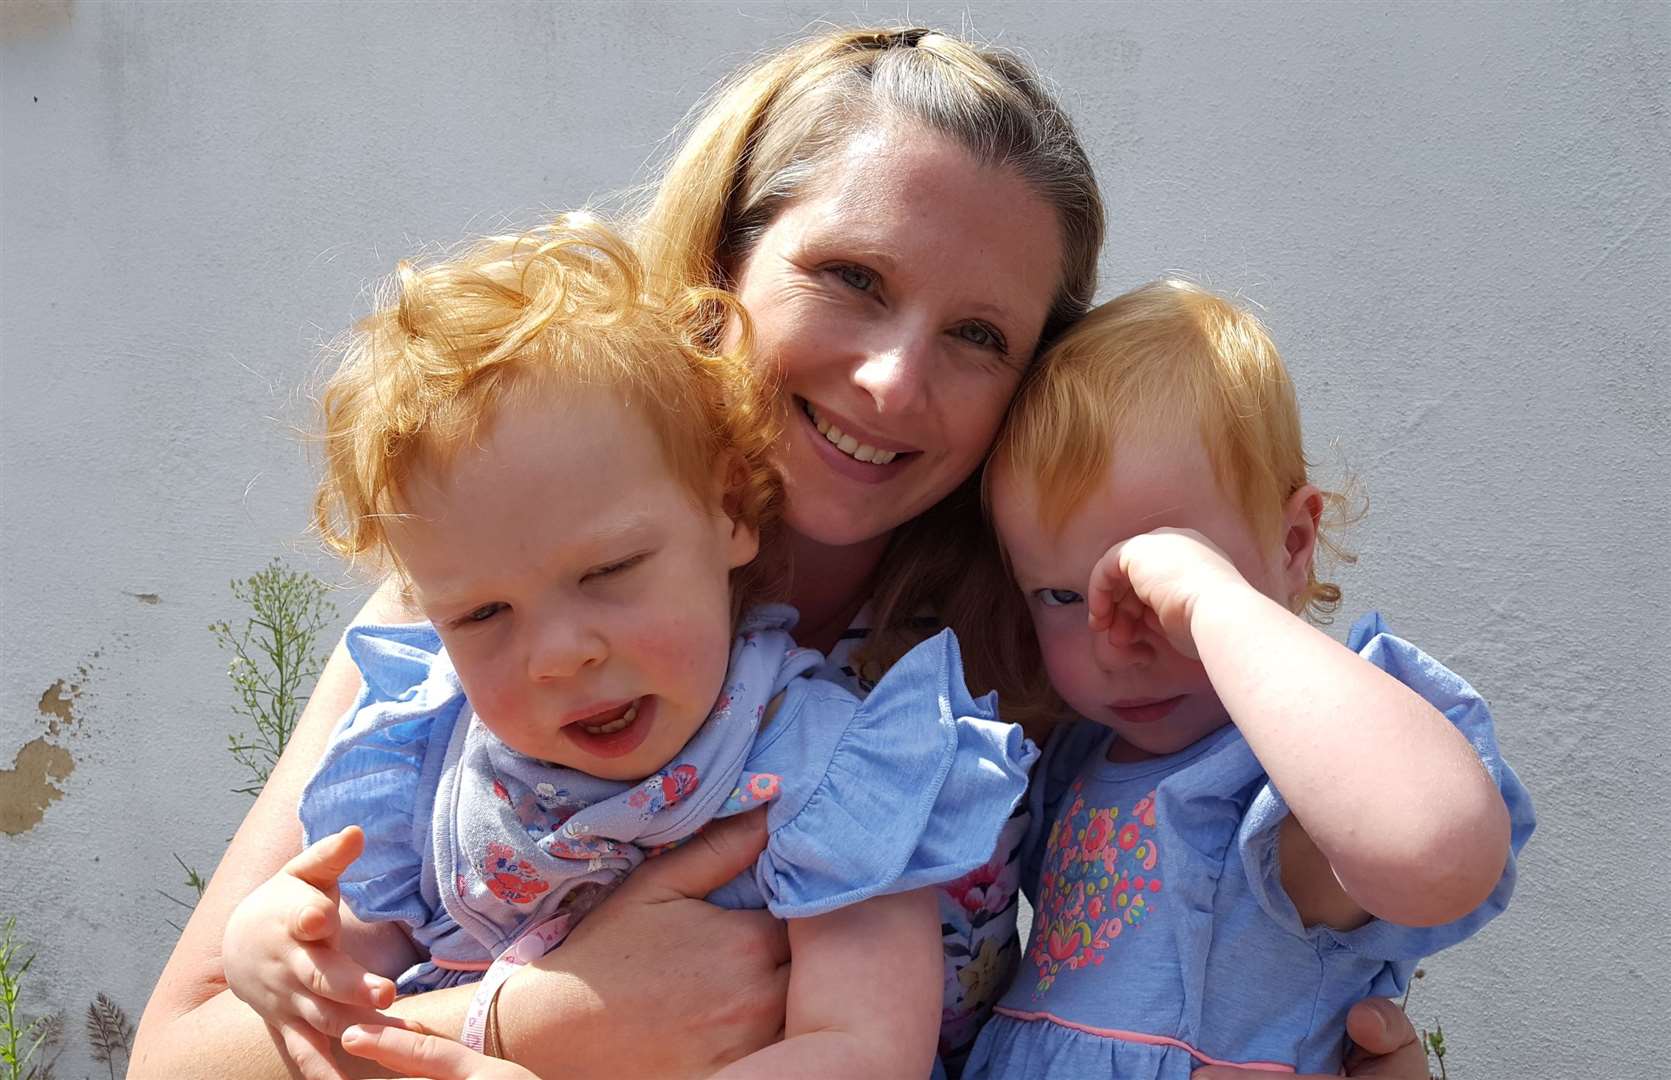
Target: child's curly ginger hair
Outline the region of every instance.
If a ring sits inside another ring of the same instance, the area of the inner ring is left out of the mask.
[[[328,547],[346,558],[400,571],[384,525],[401,510],[403,486],[419,464],[445,467],[454,453],[476,441],[502,406],[579,386],[616,391],[651,423],[668,463],[701,506],[722,497],[725,513],[762,533],[762,551],[775,551],[782,498],[781,478],[768,459],[779,428],[771,391],[748,361],[750,337],[746,315],[729,295],[711,288],[658,292],[626,240],[591,215],[571,214],[523,235],[488,237],[424,266],[403,262],[381,288],[375,309],[330,350],[339,362],[322,391],[324,470],[314,499],[313,522]],[[735,572],[733,593],[738,609],[776,591],[779,560],[763,558]],[[732,461],[722,493],[714,490],[715,463]]]

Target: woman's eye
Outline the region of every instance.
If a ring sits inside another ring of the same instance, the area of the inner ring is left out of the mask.
[[[833,268],[843,282],[854,289],[865,292],[871,291],[876,284],[876,276],[871,272],[861,267],[849,265],[844,265]]]
[[[1054,588],[1044,588],[1035,591],[1035,595],[1042,605],[1049,607],[1058,607],[1071,605],[1081,602],[1083,598],[1080,594],[1073,590]]]
[[[963,340],[984,348],[992,348],[1001,352],[1006,351],[1006,344],[1002,336],[992,327],[979,323],[966,323],[958,328],[958,335]]]

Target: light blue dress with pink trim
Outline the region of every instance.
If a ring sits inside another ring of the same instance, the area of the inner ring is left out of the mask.
[[[1184,1080],[1203,1063],[1224,1063],[1306,1073],[1336,1073],[1343,1059],[1346,1012],[1367,996],[1400,997],[1418,959],[1467,938],[1505,908],[1515,885],[1515,857],[1511,854],[1496,889],[1479,908],[1451,924],[1413,929],[1375,920],[1351,932],[1305,925],[1281,886],[1277,842],[1288,808],[1235,726],[1227,726],[1177,754],[1134,763],[1109,763],[1110,729],[1083,720],[1052,735],[1030,794],[1034,821],[1023,854],[1023,883],[1035,907],[1031,938],[1014,981],[974,1045],[963,1080],[1058,1077]],[[1501,792],[1511,816],[1513,852],[1519,852],[1535,826],[1529,794],[1499,754],[1487,705],[1465,681],[1407,642],[1388,633],[1378,614],[1370,614],[1353,627],[1347,645],[1421,695],[1463,732]]]
[[[366,921],[399,921],[429,957],[396,981],[402,994],[470,981],[527,928],[563,911],[577,918],[645,857],[688,837],[709,820],[767,803],[768,845],[753,868],[709,897],[727,907],[765,907],[782,917],[810,917],[876,896],[952,881],[985,865],[1023,796],[1036,751],[1015,726],[998,722],[993,695],[975,700],[966,690],[956,638],[946,631],[924,641],[893,666],[863,700],[836,683],[817,676],[824,658],[793,644],[794,609],[774,605],[749,614],[734,645],[724,693],[714,712],[677,758],[643,782],[606,781],[525,756],[503,745],[474,717],[440,641],[429,625],[353,627],[346,643],[366,680],[362,698],[338,726],[300,805],[307,842],[354,823],[366,829],[366,851],[341,880],[344,899]],[[771,721],[761,725],[768,701],[782,695]]]

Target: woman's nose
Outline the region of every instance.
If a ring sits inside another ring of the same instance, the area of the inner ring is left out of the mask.
[[[574,622],[558,621],[542,628],[531,646],[529,656],[529,675],[536,680],[570,678],[589,668],[601,664],[608,655],[607,643],[603,635],[593,627]]]
[[[933,337],[925,328],[900,322],[878,331],[865,346],[865,354],[852,374],[853,382],[871,398],[879,414],[899,416],[921,411],[926,403],[934,354]]]

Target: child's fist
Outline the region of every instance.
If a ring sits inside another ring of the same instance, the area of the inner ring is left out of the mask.
[[[1178,652],[1193,659],[1199,657],[1190,629],[1190,620],[1198,599],[1213,589],[1251,587],[1229,558],[1205,536],[1192,530],[1162,528],[1133,537],[1110,548],[1093,568],[1087,598],[1091,631],[1107,633],[1111,643],[1125,648],[1145,632],[1165,639]]]

